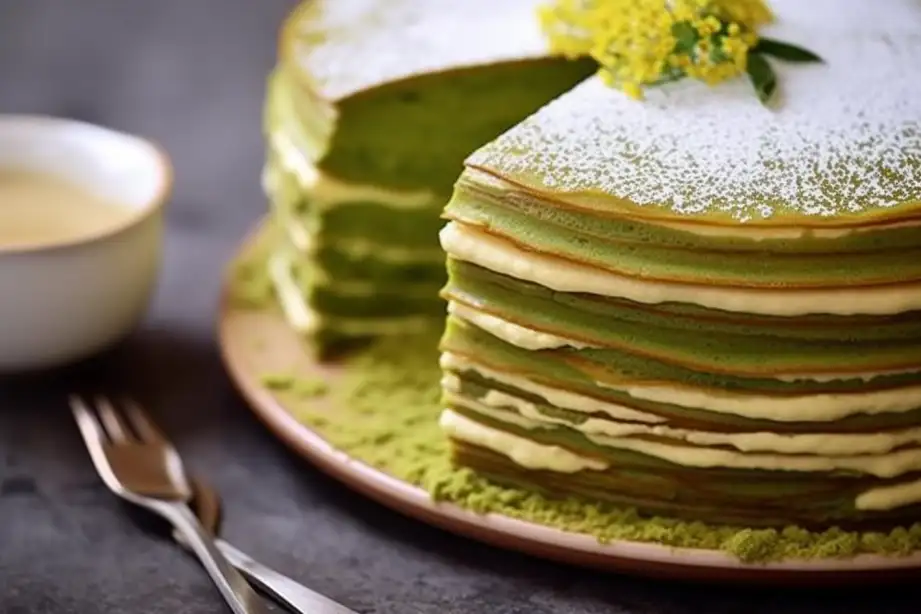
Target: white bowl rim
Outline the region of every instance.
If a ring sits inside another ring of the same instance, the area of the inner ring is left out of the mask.
[[[174,179],[174,170],[169,156],[159,144],[150,139],[103,125],[55,115],[0,113],[0,128],[5,124],[28,123],[40,123],[51,126],[78,126],[86,130],[106,133],[117,138],[133,140],[149,150],[151,164],[159,168],[160,183],[155,193],[143,206],[138,207],[135,213],[118,224],[101,228],[98,231],[63,241],[7,246],[0,245],[0,257],[50,252],[75,248],[84,246],[108,239],[123,233],[140,224],[164,208],[173,189]]]

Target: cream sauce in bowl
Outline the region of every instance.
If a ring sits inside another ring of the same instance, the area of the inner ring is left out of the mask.
[[[161,262],[164,224],[164,207],[172,187],[172,167],[161,150],[145,139],[90,124],[52,117],[0,115],[0,373],[22,372],[57,366],[90,356],[118,342],[136,328],[146,312],[156,287]]]

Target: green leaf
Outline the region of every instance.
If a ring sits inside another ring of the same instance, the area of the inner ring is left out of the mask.
[[[676,22],[672,26],[671,31],[676,40],[676,44],[674,50],[677,53],[689,53],[693,51],[699,39],[698,31],[687,21]]]
[[[764,57],[750,51],[747,58],[747,72],[749,76],[761,102],[765,104],[770,100],[776,90],[777,82],[776,76],[773,69]]]
[[[723,49],[723,42],[726,38],[717,36],[719,35],[715,35],[710,39],[713,43],[710,54],[710,60],[714,63],[723,63],[729,61],[730,59]]]
[[[661,85],[680,80],[686,76],[684,71],[674,67],[670,67],[665,69],[658,79],[648,85],[654,86]]]
[[[822,58],[810,51],[794,45],[766,38],[761,38],[757,44],[751,51],[755,53],[759,53],[772,56],[784,60],[794,62],[823,62]]]

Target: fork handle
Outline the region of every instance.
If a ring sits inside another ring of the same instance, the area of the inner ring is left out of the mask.
[[[183,537],[188,546],[198,558],[234,614],[269,614],[263,602],[246,580],[234,567],[221,552],[188,506],[184,504],[170,504],[161,511]]]
[[[225,541],[217,539],[215,543],[228,560],[248,578],[252,583],[285,607],[294,614],[357,614],[356,612],[310,589],[287,576],[269,567],[254,560]]]

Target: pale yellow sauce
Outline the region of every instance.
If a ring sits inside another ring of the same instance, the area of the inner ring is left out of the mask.
[[[14,169],[0,169],[0,248],[20,248],[44,246],[81,240],[117,227],[135,214],[135,210],[128,206],[112,201],[70,181],[50,174]]]

